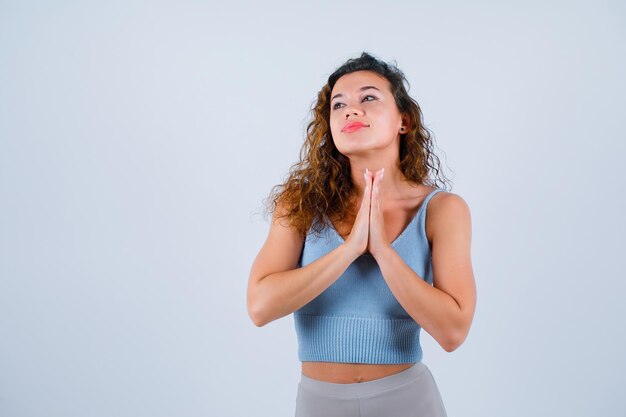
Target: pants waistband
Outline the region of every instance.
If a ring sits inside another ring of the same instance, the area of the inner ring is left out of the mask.
[[[422,361],[415,363],[410,367],[398,373],[370,381],[350,383],[345,384],[328,382],[310,378],[301,373],[301,377],[300,386],[304,388],[315,392],[322,395],[337,397],[355,397],[372,394],[397,387],[414,380],[421,376],[428,368]]]

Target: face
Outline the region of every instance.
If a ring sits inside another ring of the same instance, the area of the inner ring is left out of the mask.
[[[385,148],[397,144],[402,124],[402,116],[398,110],[388,80],[382,76],[372,71],[357,71],[345,75],[339,78],[331,91],[330,112],[330,128],[335,145],[343,155],[353,154],[369,150]],[[356,125],[350,126],[351,122],[363,123],[363,128]]]

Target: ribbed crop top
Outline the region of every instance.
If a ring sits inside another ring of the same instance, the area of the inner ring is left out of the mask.
[[[421,328],[399,303],[389,288],[376,261],[370,253],[366,252],[355,260],[338,279],[314,299],[293,313],[298,343],[298,361],[318,361],[348,363],[393,364],[419,362],[423,356],[419,338]],[[426,197],[415,215],[407,226],[390,245],[408,265],[427,282],[433,285],[430,247],[425,232],[426,207],[431,197],[442,189],[436,188]],[[302,267],[335,249],[344,241],[334,228],[325,226],[318,236],[314,236],[309,228],[298,266]]]

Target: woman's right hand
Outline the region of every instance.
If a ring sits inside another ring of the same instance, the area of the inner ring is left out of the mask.
[[[353,248],[357,252],[359,256],[366,252],[368,246],[369,230],[370,207],[372,182],[373,178],[373,173],[368,171],[364,175],[365,186],[363,198],[352,228],[350,233],[345,242],[349,246]]]

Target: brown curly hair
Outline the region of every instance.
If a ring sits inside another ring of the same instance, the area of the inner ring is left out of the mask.
[[[295,227],[304,238],[311,227],[318,235],[323,227],[330,225],[331,218],[341,221],[352,212],[351,198],[354,197],[355,186],[352,182],[349,159],[338,151],[334,144],[329,124],[330,116],[330,94],[337,80],[342,76],[352,72],[364,70],[376,72],[386,78],[389,82],[398,110],[407,117],[408,131],[401,135],[399,156],[401,172],[409,183],[430,185],[438,187],[439,181],[445,185],[448,181],[439,178],[439,158],[432,152],[433,142],[430,132],[424,125],[421,110],[417,102],[409,96],[404,84],[410,85],[404,75],[395,65],[386,63],[363,51],[359,58],[349,59],[331,74],[326,85],[318,92],[317,101],[311,110],[313,114],[312,119],[307,125],[305,141],[300,151],[300,161],[291,166],[289,176],[285,183],[274,186],[264,203],[266,214],[268,210],[273,214],[279,203],[285,208],[276,214],[277,218],[288,217],[290,226]],[[429,180],[428,175],[432,170],[435,174],[435,180]]]

